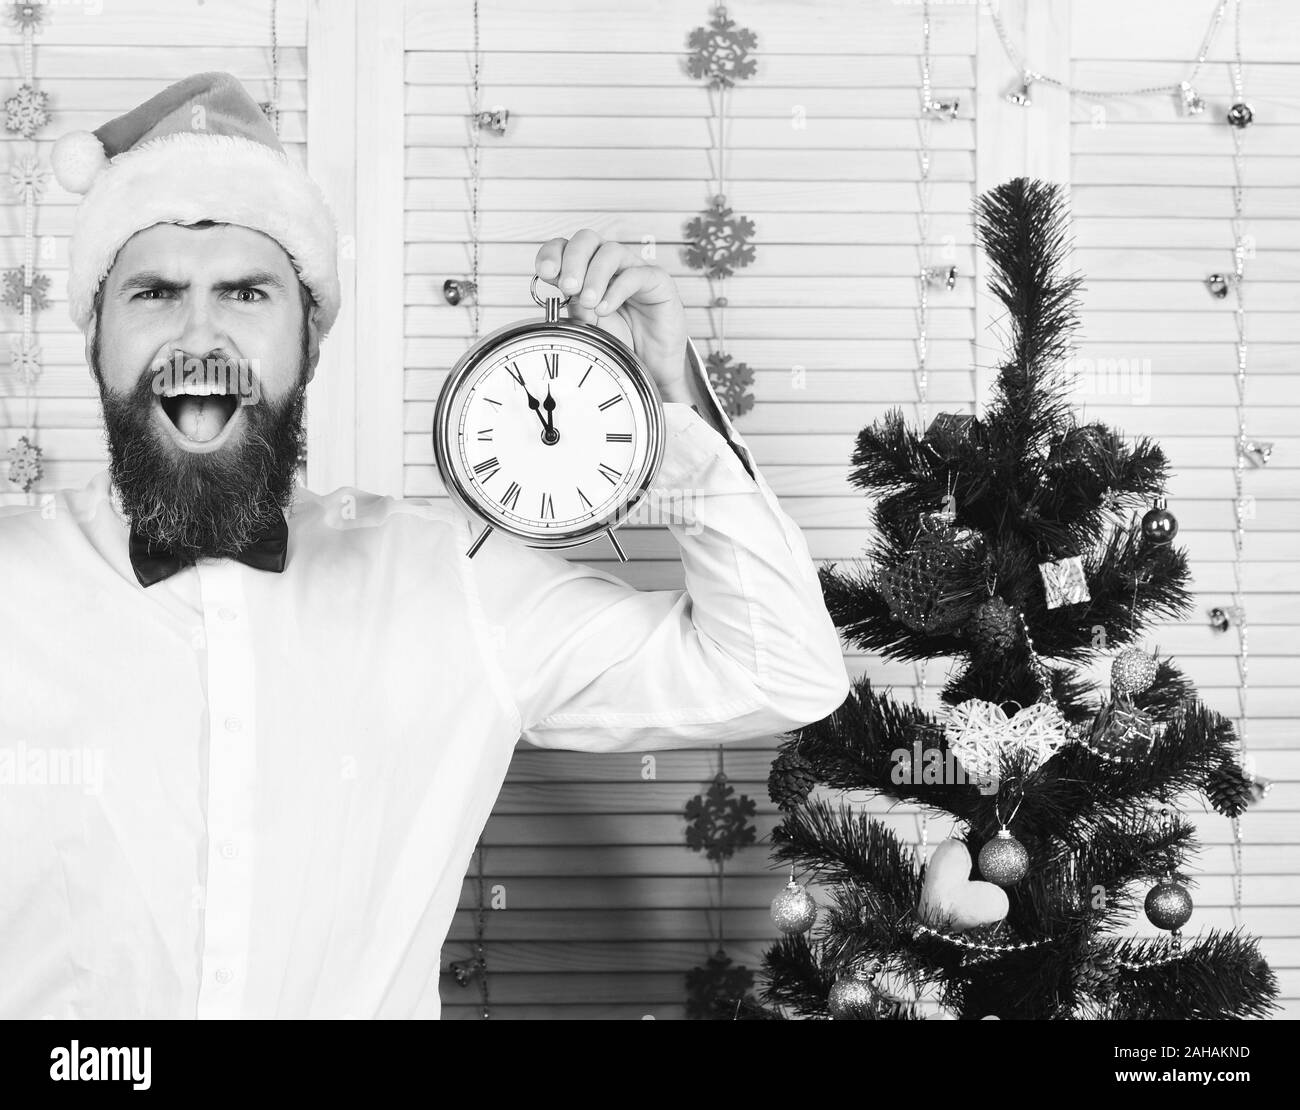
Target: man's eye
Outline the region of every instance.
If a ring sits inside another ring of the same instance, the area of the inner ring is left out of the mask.
[[[252,304],[257,303],[265,299],[265,293],[258,289],[250,287],[245,287],[233,291],[233,296],[239,303]]]
[[[171,291],[166,289],[158,288],[144,289],[136,295],[134,299],[151,301],[161,299],[171,295]]]

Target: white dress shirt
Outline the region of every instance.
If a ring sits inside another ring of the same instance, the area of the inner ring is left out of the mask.
[[[837,632],[827,614],[807,545],[758,470],[741,464],[746,445],[723,417],[734,448],[685,403],[668,402],[665,458],[652,491],[690,490],[668,527],[681,548],[686,590],[636,591],[612,575],[494,533],[472,558],[466,557],[480,526],[449,502],[393,499],[346,488],[324,496],[300,489],[289,515],[288,563],[280,575],[210,558],[143,589],[128,562],[128,529],[105,471],[81,489],[45,496],[37,506],[0,510],[0,1018],[438,1017],[439,958],[473,853],[521,735],[536,746],[603,752],[709,745],[776,734],[820,719],[838,708],[850,689]]]

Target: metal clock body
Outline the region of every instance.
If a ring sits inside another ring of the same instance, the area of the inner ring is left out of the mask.
[[[559,320],[558,311],[569,299],[537,297],[535,276],[530,290],[534,300],[545,309],[545,319],[507,324],[479,340],[453,367],[439,395],[432,429],[435,458],[445,488],[461,505],[486,525],[467,552],[471,557],[495,529],[537,548],[566,548],[585,543],[603,533],[609,537],[620,560],[627,560],[613,533],[639,503],[658,472],[663,457],[665,434],[662,400],[655,382],[637,355],[618,338],[601,329],[572,320]]]

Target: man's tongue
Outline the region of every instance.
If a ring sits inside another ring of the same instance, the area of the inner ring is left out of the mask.
[[[183,395],[179,399],[175,423],[184,435],[197,442],[208,442],[219,434],[226,422],[226,411],[217,398],[188,395]]]

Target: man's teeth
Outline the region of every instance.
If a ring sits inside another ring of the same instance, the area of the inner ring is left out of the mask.
[[[167,397],[186,396],[199,396],[226,395],[227,391],[223,384],[193,382],[195,383],[184,383],[179,388],[167,388],[163,395]]]

